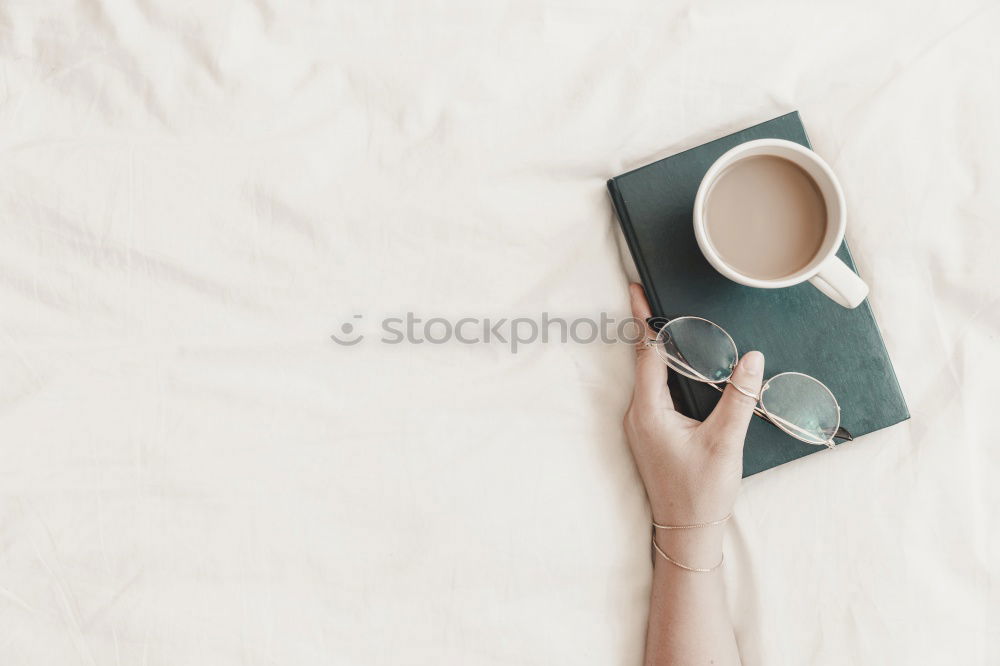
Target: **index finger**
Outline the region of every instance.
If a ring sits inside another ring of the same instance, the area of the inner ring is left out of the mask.
[[[668,369],[655,352],[645,341],[656,339],[657,335],[649,326],[647,321],[652,315],[644,291],[639,284],[634,283],[629,286],[633,317],[641,321],[644,331],[643,339],[636,344],[636,360],[634,401],[639,404],[648,404],[672,409],[673,405],[667,384]]]

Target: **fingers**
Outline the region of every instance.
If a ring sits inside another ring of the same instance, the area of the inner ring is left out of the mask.
[[[741,393],[735,386],[730,385],[725,388],[723,396],[713,411],[705,421],[705,426],[711,428],[716,436],[713,438],[720,446],[737,451],[742,450],[747,428],[757,402],[755,399]],[[760,392],[765,362],[763,355],[755,350],[744,355],[735,368],[731,382],[757,397]]]
[[[661,407],[673,408],[667,385],[667,367],[658,357],[653,349],[639,341],[636,346],[636,371],[634,397],[635,403],[652,404]],[[642,323],[645,339],[655,339],[656,335],[645,322],[652,316],[644,291],[640,285],[634,283],[629,286],[631,301],[632,316]]]

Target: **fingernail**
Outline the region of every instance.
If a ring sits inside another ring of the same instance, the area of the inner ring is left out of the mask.
[[[758,351],[751,351],[744,356],[741,363],[746,371],[753,373],[761,373],[764,367],[764,355]]]

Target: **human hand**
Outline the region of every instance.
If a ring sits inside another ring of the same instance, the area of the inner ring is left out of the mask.
[[[675,411],[667,384],[668,368],[651,348],[639,342],[636,347],[636,373],[633,397],[624,419],[625,431],[651,506],[654,522],[670,525],[686,525],[714,521],[729,515],[734,505],[742,475],[742,451],[747,428],[753,413],[754,401],[728,385],[720,401],[705,422],[698,422]],[[737,365],[731,380],[754,393],[760,392],[765,359],[759,352],[751,351],[744,355]],[[652,315],[641,285],[631,284],[630,291],[633,317],[644,321]],[[671,531],[663,536],[686,542],[695,532],[702,536],[721,535],[721,529]],[[647,327],[647,338],[655,338],[656,334]],[[710,539],[700,539],[711,548],[715,545]]]

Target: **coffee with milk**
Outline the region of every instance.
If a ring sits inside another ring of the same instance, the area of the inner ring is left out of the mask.
[[[822,249],[827,231],[827,211],[823,195],[810,175],[792,161],[773,155],[759,155],[736,161],[720,173],[708,192],[705,208],[705,228],[711,242],[721,259],[737,271],[751,278],[769,280],[791,276],[807,267]]]

